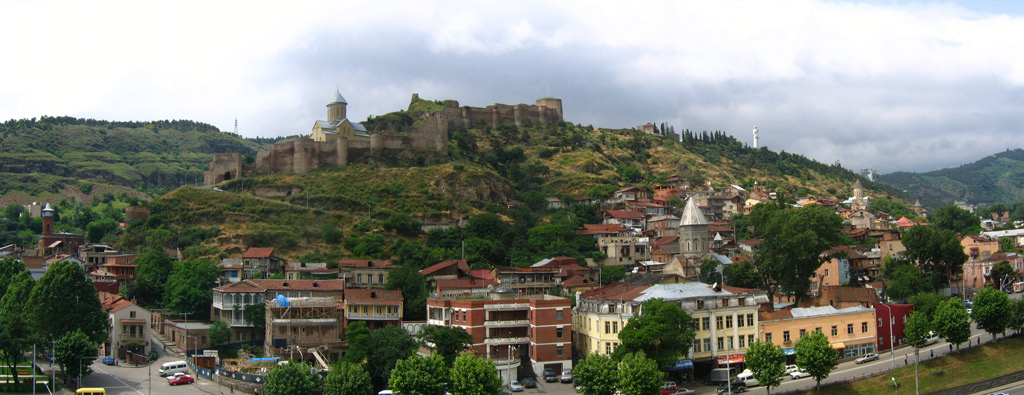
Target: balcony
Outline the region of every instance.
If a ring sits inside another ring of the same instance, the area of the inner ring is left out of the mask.
[[[427,323],[428,325],[439,326],[448,326],[448,322],[444,319],[440,319],[428,318]]]
[[[386,313],[376,314],[370,313],[366,314],[360,313],[348,313],[346,318],[350,320],[375,320],[386,321],[399,320],[400,318],[398,313],[392,313],[390,314]]]
[[[530,326],[530,320],[491,320],[489,321],[485,321],[484,326],[488,328],[511,327]]]
[[[530,343],[530,337],[499,337],[495,338],[486,338],[484,343],[488,345],[500,345],[519,344],[523,344]]]
[[[134,334],[127,333],[129,334],[122,334],[119,338],[120,343],[140,342],[147,342],[146,337],[142,334],[138,332]]]
[[[252,325],[251,325],[244,320],[235,320],[233,319],[228,322],[229,326],[234,327],[252,327]]]
[[[498,311],[521,310],[525,310],[529,309],[529,303],[503,303],[501,304],[488,304],[484,306],[485,311]]]
[[[490,361],[494,363],[497,369],[501,370],[506,369],[515,369],[519,367],[521,363],[521,360],[517,358],[510,359],[494,358],[490,358]]]

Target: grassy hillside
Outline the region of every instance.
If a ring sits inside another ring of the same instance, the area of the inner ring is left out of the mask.
[[[919,196],[923,204],[934,207],[951,204],[955,200],[965,200],[972,203],[1000,203],[1009,205],[1015,202],[1024,201],[1024,149],[1015,149],[992,155],[975,162],[958,167],[922,173],[898,172],[880,176],[878,181],[906,191],[910,195]]]
[[[0,124],[0,196],[15,192],[35,197],[50,195],[69,196],[69,186],[89,196],[89,185],[104,185],[119,186],[159,193],[186,184],[195,184],[202,181],[202,174],[208,167],[214,153],[231,152],[253,153],[268,146],[274,140],[253,140],[222,132],[210,125],[189,121],[112,122],[66,117],[44,117],[40,119],[11,120]]]

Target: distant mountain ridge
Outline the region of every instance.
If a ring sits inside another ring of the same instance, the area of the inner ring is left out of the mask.
[[[1024,201],[1024,150],[1017,148],[988,156],[975,162],[957,167],[921,173],[905,172],[896,172],[879,176],[877,181],[905,191],[910,195],[919,198],[924,206],[935,207],[951,204],[958,200],[976,204],[991,204],[998,203],[1007,204]]]

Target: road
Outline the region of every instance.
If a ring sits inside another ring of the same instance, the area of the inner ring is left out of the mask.
[[[134,367],[126,365],[112,366],[102,364],[98,358],[92,365],[93,373],[82,378],[82,387],[101,387],[106,389],[107,394],[141,395],[160,394],[231,394],[230,388],[223,387],[209,380],[198,378],[194,384],[175,386],[170,386],[165,378],[159,376],[158,370],[161,364],[181,360],[181,358],[171,355],[165,355],[157,360],[151,367]],[[74,389],[64,388],[56,394],[74,394]],[[39,360],[40,366],[46,370],[47,366],[45,361]],[[150,392],[150,380],[151,379],[152,391]]]

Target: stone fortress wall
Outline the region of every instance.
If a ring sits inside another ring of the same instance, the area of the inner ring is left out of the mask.
[[[227,153],[215,154],[209,169],[204,176],[204,184],[211,185],[242,177],[291,172],[302,174],[322,168],[343,166],[368,154],[376,154],[385,149],[430,149],[447,155],[449,128],[470,128],[482,122],[492,127],[505,123],[521,126],[528,123],[553,124],[563,121],[561,100],[554,98],[537,99],[535,105],[518,104],[514,105],[499,104],[483,107],[459,106],[457,101],[446,100],[442,111],[423,114],[417,127],[405,132],[391,130],[369,131],[369,139],[350,139],[343,136],[327,141],[315,141],[310,138],[302,138],[276,143],[269,150],[257,153],[253,164],[244,164],[240,153]],[[419,98],[417,94],[413,94],[412,103]]]

